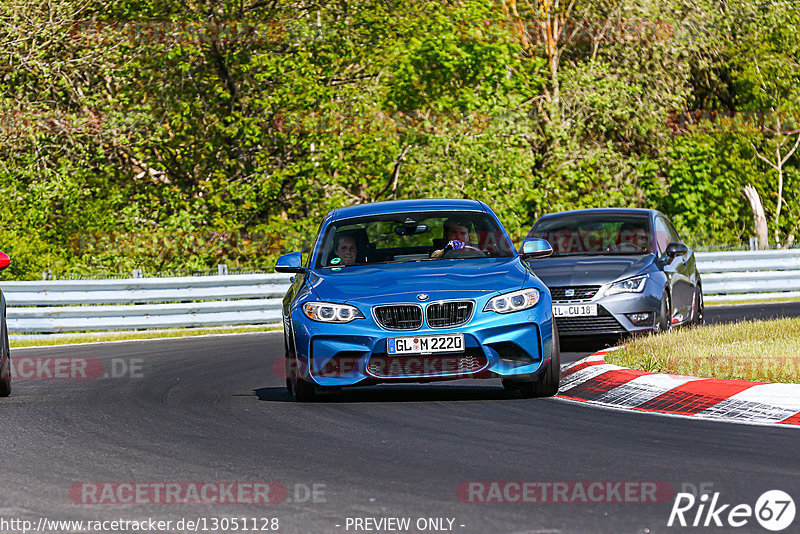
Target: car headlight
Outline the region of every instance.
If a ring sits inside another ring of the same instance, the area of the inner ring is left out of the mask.
[[[646,282],[649,277],[648,275],[642,275],[617,282],[612,284],[605,293],[605,296],[621,293],[641,293],[644,289]]]
[[[532,307],[538,303],[539,299],[539,291],[535,289],[526,289],[500,295],[492,298],[488,301],[483,311],[493,311],[499,313],[509,313],[524,310]]]
[[[305,302],[302,307],[303,313],[309,318],[315,321],[333,323],[347,323],[355,319],[363,319],[364,316],[356,307],[348,305],[323,302]]]

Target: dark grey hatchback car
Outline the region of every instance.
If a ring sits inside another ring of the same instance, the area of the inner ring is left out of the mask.
[[[632,209],[587,209],[548,214],[536,221],[528,236],[547,240],[553,248],[553,256],[528,261],[535,273],[551,290],[554,314],[560,336],[584,336],[666,330],[674,326],[691,323],[703,324],[703,301],[701,280],[696,265],[695,254],[683,243],[669,219],[658,210]]]

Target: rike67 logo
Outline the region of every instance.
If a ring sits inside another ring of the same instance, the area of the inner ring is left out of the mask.
[[[720,499],[720,493],[716,492],[711,495],[705,493],[697,497],[691,493],[677,493],[668,521],[667,526],[696,527],[729,527],[738,528],[750,524],[753,519],[764,528],[771,531],[782,531],[791,525],[795,518],[796,510],[792,497],[782,490],[771,490],[762,494],[756,501],[754,507],[747,504],[739,504],[735,505],[722,503]]]

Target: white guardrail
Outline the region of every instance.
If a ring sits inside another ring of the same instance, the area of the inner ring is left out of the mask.
[[[787,250],[702,252],[696,253],[698,268],[701,274],[704,295],[706,303],[720,303],[741,301],[768,300],[787,298],[800,298],[800,250],[795,249]]]
[[[51,333],[71,331],[90,331],[233,325],[281,324],[281,301],[290,284],[290,276],[282,274],[249,274],[243,275],[205,276],[170,278],[141,278],[98,280],[61,280],[1,282],[0,286],[7,301],[7,325],[10,333]]]
[[[230,325],[277,325],[281,323],[281,302],[290,282],[290,276],[282,274],[249,274],[168,278],[141,278],[98,280],[3,281],[0,286],[7,300],[7,320],[10,333],[54,333],[58,332],[195,327]],[[698,266],[702,277],[705,300],[709,303],[787,298],[800,298],[800,250],[713,252],[697,253]]]

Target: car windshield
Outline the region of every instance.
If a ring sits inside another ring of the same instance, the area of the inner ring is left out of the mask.
[[[540,221],[535,224],[528,236],[545,239],[550,243],[554,251],[553,256],[579,255],[614,255],[647,254],[653,250],[649,216],[613,215],[593,215],[575,214],[548,218]]]
[[[483,212],[436,212],[387,214],[341,220],[329,225],[323,237],[315,268],[338,268],[354,265],[423,261],[457,260],[471,258],[486,258],[509,257],[514,255],[513,245],[493,218]],[[453,248],[446,246],[453,239],[465,244],[462,249],[457,242]]]

